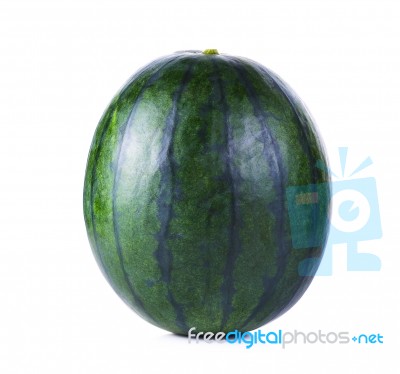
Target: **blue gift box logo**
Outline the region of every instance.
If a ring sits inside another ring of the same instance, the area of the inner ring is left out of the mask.
[[[331,174],[333,180],[331,184],[331,201],[328,201],[327,194],[329,187],[325,184],[318,184],[302,186],[294,186],[288,187],[286,193],[292,238],[293,249],[298,250],[320,246],[324,244],[319,242],[323,236],[321,231],[326,229],[323,224],[327,204],[331,204],[331,218],[328,237],[322,261],[318,258],[310,258],[302,262],[299,267],[299,274],[304,275],[312,275],[319,264],[317,275],[332,275],[332,245],[343,243],[347,245],[347,271],[379,271],[381,267],[380,257],[370,253],[359,253],[358,244],[363,241],[380,239],[382,235],[377,189],[375,178],[371,177],[365,178],[352,178],[359,172],[372,164],[371,158],[367,158],[353,171],[345,178],[345,173],[347,157],[347,148],[339,148],[339,153],[341,165],[341,178],[330,170],[326,170]],[[313,228],[311,236],[307,233],[311,232],[307,228],[311,224]],[[318,163],[317,167],[326,169],[325,165]]]

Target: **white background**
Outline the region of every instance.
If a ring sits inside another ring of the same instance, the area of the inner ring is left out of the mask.
[[[33,1],[1,0],[0,5],[0,332],[0,373],[202,373],[206,372],[365,373],[396,371],[398,367],[399,317],[399,145],[396,129],[400,126],[399,102],[400,72],[400,16],[398,0],[367,0],[191,1],[155,0],[151,1],[91,0]],[[92,136],[100,116],[117,90],[139,68],[155,58],[178,50],[218,48],[220,52],[249,57],[271,68],[290,84],[310,108],[328,149],[332,167],[338,171],[337,146],[349,146],[349,171],[370,155],[375,163],[359,175],[372,176],[377,180],[383,230],[383,239],[360,244],[360,248],[378,254],[382,262],[381,272],[346,272],[346,247],[335,248],[333,277],[317,277],[298,305],[262,330],[343,331],[384,334],[384,345],[293,345],[284,350],[277,346],[255,346],[247,351],[244,346],[223,344],[191,344],[144,322],[122,303],[107,284],[95,262],[87,240],[82,211],[82,190],[86,160]]]

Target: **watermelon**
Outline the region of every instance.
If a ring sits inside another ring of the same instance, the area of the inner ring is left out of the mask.
[[[328,176],[323,167],[315,167],[326,163],[323,147],[312,120],[302,102],[281,78],[260,64],[246,58],[220,54],[216,50],[192,51],[178,52],[155,60],[136,73],[115,96],[101,118],[95,133],[88,157],[84,187],[84,215],[88,235],[94,255],[106,279],[123,301],[148,322],[173,333],[186,335],[190,328],[211,332],[248,331],[259,327],[283,314],[300,299],[312,280],[320,261],[328,230],[330,189]]]

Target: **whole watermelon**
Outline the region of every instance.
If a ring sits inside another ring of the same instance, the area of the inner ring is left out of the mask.
[[[95,133],[88,158],[84,189],[84,214],[88,234],[94,254],[102,271],[117,294],[137,313],[152,324],[178,334],[185,334],[194,326],[197,331],[226,332],[234,330],[247,331],[260,327],[283,313],[298,301],[309,285],[318,267],[327,235],[330,189],[328,177],[322,166],[326,161],[319,137],[305,108],[291,89],[274,73],[252,60],[221,54],[214,50],[198,51],[183,51],[155,60],[135,74],[114,98],[102,117]]]

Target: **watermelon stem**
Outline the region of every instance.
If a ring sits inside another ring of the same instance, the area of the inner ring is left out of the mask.
[[[218,55],[219,53],[217,49],[207,49],[203,51],[203,54],[212,55]]]

